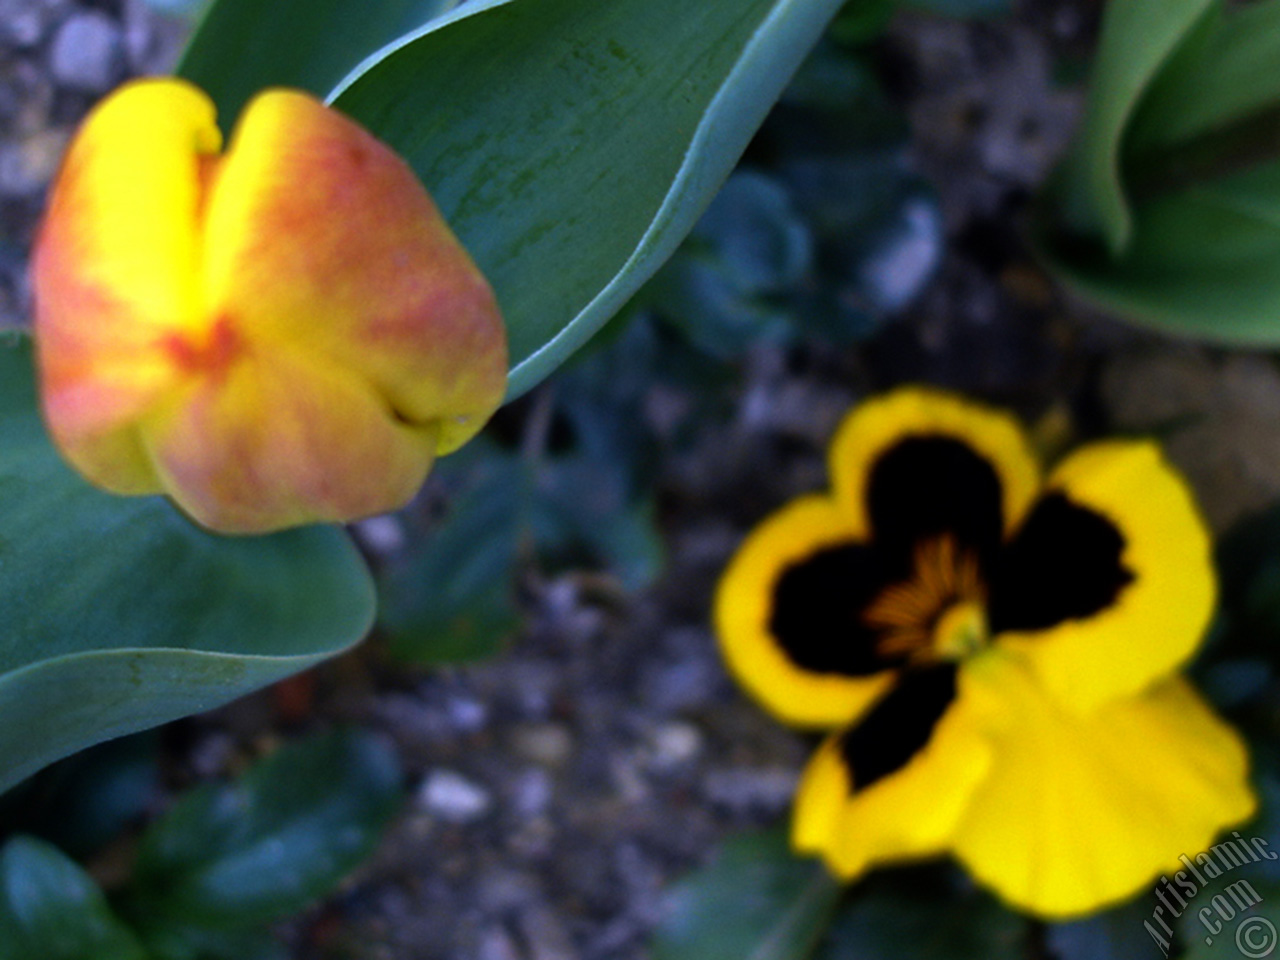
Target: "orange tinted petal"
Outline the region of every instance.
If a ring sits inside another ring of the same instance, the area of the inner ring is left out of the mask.
[[[437,439],[434,426],[414,427],[397,422],[358,376],[312,360],[299,351],[274,347],[268,352],[246,347],[247,352],[219,374],[208,375],[158,410],[143,424],[144,437],[166,488],[180,506],[203,525],[227,533],[255,533],[311,522],[345,521],[402,507],[423,482],[433,462]]]
[[[143,458],[124,452],[137,446],[128,429],[129,422],[173,381],[173,371],[154,345],[163,332],[193,324],[198,318],[199,221],[205,169],[220,143],[211,101],[193,86],[173,80],[145,80],[128,85],[97,106],[73,141],[51,194],[48,211],[35,249],[33,271],[36,305],[36,327],[45,414],[56,440],[74,463],[103,485],[123,493],[156,489],[156,480]]]
[[[209,201],[205,293],[209,314],[230,317],[251,336],[300,346],[329,363],[358,371],[397,415],[414,424],[438,423],[439,452],[447,452],[473,436],[501,401],[506,377],[505,331],[490,289],[407,166],[392,151],[347,118],[303,94],[272,90],[255,99],[245,112]]]

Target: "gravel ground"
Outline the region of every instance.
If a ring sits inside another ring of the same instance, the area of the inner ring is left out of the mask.
[[[665,884],[709,857],[723,835],[784,817],[809,744],[772,723],[734,689],[720,665],[707,624],[709,598],[718,572],[747,528],[784,499],[824,484],[823,447],[841,413],[861,395],[904,379],[926,379],[1009,403],[1034,421],[1044,442],[1110,428],[1147,429],[1176,422],[1169,449],[1195,482],[1217,529],[1280,494],[1280,376],[1271,360],[1168,343],[1101,319],[1062,296],[1035,266],[1018,233],[1017,212],[1061,149],[1079,110],[1079,96],[1050,85],[1051,60],[1087,52],[1096,3],[1025,3],[1012,21],[970,26],[920,16],[897,19],[884,45],[885,68],[913,123],[916,164],[940,191],[949,244],[940,274],[921,299],[864,350],[757,351],[747,359],[728,419],[708,424],[693,450],[665,463],[659,489],[669,568],[655,588],[631,595],[599,575],[526,578],[527,627],[505,655],[475,668],[415,672],[387,666],[375,638],[360,651],[319,671],[314,712],[301,727],[349,720],[383,731],[396,743],[410,777],[412,802],[373,861],[333,901],[283,930],[300,958],[384,958],[398,960],[639,960]],[[0,324],[24,323],[30,310],[24,266],[44,190],[74,123],[95,99],[128,75],[162,71],[174,58],[185,27],[132,0],[0,0]],[[220,775],[296,729],[284,725],[272,697],[261,695],[182,725],[172,739],[172,784]],[[397,550],[398,530],[383,520],[357,530],[374,557]]]

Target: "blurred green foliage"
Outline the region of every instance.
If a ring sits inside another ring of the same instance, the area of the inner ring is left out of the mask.
[[[870,46],[887,22],[888,7],[867,20],[865,4],[851,3],[802,67],[748,150],[746,162],[730,178],[678,251],[586,350],[514,411],[508,411],[480,442],[436,465],[435,482],[450,500],[442,513],[380,579],[380,625],[394,657],[423,664],[460,662],[492,655],[518,624],[517,584],[523,563],[551,573],[573,567],[600,568],[626,589],[642,587],[659,572],[662,559],[653,493],[659,456],[679,451],[684,423],[716,415],[717,385],[733,381],[738,365],[756,343],[785,345],[812,337],[842,344],[868,337],[910,303],[932,276],[943,246],[941,217],[932,193],[907,163],[908,125],[880,85]],[[645,407],[664,386],[695,403],[659,430]]]
[[[653,960],[742,960],[801,960],[810,955],[831,917],[842,890],[820,864],[791,855],[786,830],[776,829],[765,833],[744,835],[727,842],[709,868],[668,890],[664,906],[664,919],[653,941]]]
[[[338,730],[284,746],[229,784],[205,784],[181,796],[163,815],[143,828],[126,878],[105,891],[69,854],[91,858],[150,812],[159,792],[154,736],[107,744],[48,769],[7,797],[0,813],[9,836],[0,852],[0,960],[277,960],[286,954],[264,925],[297,913],[329,892],[369,854],[402,800],[399,763],[380,739],[366,734]]]
[[[1276,133],[1280,106],[1280,1],[1231,4],[1223,0],[1132,0],[1107,4],[1084,122],[1071,152],[1041,198],[1035,224],[1036,241],[1048,265],[1061,280],[1113,312],[1164,330],[1218,342],[1266,345],[1280,344],[1280,148]]]

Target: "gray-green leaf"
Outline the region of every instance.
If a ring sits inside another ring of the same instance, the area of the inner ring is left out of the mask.
[[[10,840],[0,852],[0,960],[148,960],[137,940],[112,912],[96,883],[77,865],[50,844],[21,835]]]
[[[213,708],[330,657],[360,640],[373,620],[373,588],[368,572],[347,537],[337,528],[314,528],[258,538],[225,539],[197,528],[160,497],[120,498],[93,489],[66,467],[47,439],[36,408],[31,349],[24,337],[0,337],[0,594],[0,790],[8,788],[39,768],[86,746]]]
[[[333,102],[389,143],[411,163],[493,286],[506,316],[512,352],[511,396],[520,395],[548,374],[607,321],[676,248],[723,181],[796,68],[840,6],[840,0],[709,0],[691,5],[685,0],[489,0],[467,5],[369,60],[336,91]]]

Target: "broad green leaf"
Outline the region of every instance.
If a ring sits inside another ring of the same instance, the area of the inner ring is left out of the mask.
[[[0,852],[0,960],[149,960],[136,939],[111,911],[101,890],[89,875],[57,849],[34,838],[21,836],[11,839]]]
[[[396,759],[381,741],[368,734],[335,732],[283,747],[232,785],[206,784],[187,795],[145,833],[140,843],[129,901],[135,915],[162,928],[181,926],[236,929],[250,926],[302,910],[335,886],[370,853],[401,799],[401,776]]]
[[[385,45],[459,5],[458,0],[232,0],[214,0],[189,43],[176,72],[206,90],[217,104],[220,123],[228,130],[246,101],[261,89],[272,86],[291,86],[324,96],[361,61]],[[164,0],[171,4],[186,0]]]
[[[1127,249],[1133,228],[1121,166],[1123,142],[1127,127],[1141,99],[1164,64],[1217,0],[1121,0],[1107,4],[1083,126],[1061,175],[1059,215],[1070,232],[1099,238],[1110,252],[1117,255]]]
[[[667,894],[664,915],[658,925],[652,948],[653,960],[803,960],[824,932],[842,889],[819,863],[798,858],[790,852],[785,830],[777,829],[765,833],[740,836],[728,842],[710,867],[687,877]]]
[[[1061,279],[1088,297],[1127,317],[1166,330],[1220,343],[1261,345],[1277,343],[1280,320],[1280,162],[1273,162],[1249,172],[1148,201],[1135,210],[1133,237],[1123,255],[1115,259],[1098,247],[1060,237],[1042,237],[1040,248]]]
[[[859,885],[848,903],[840,907],[826,940],[814,954],[814,960],[937,960],[1024,960],[1028,934],[1026,920],[1002,906],[992,895],[956,881],[930,866],[873,877]]]
[[[369,574],[348,539],[336,528],[315,528],[258,538],[224,538],[201,531],[160,498],[119,498],[92,489],[67,468],[48,442],[36,408],[31,349],[24,337],[0,338],[0,654],[0,789],[6,789],[41,767],[86,746],[215,707],[336,654],[360,640],[373,618],[373,592]]]
[[[118,838],[123,831],[151,813],[160,789],[159,738],[155,730],[93,746],[46,768],[0,797],[0,823],[6,831],[26,833],[48,841],[70,856],[83,860]]]
[[[608,320],[675,249],[729,172],[794,71],[841,5],[840,0],[609,0],[476,0],[368,60],[334,92],[332,101],[394,147],[413,166],[497,292],[509,329],[513,368],[509,396],[518,396],[546,376]]]
[[[1146,157],[1218,130],[1280,102],[1280,16],[1280,0],[1265,0],[1227,10],[1217,3],[1193,36],[1188,38],[1159,74],[1135,116],[1129,136],[1130,149]]]

